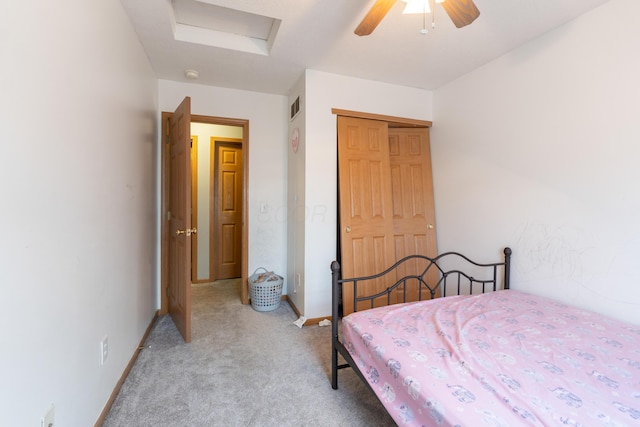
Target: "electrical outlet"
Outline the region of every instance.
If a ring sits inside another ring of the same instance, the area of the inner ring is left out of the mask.
[[[108,337],[106,334],[100,343],[100,364],[103,365],[105,364],[108,356]]]
[[[53,402],[41,420],[41,427],[54,427],[54,407]]]

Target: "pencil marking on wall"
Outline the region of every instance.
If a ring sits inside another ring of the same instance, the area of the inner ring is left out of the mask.
[[[545,276],[568,278],[578,282],[582,281],[584,272],[582,257],[588,246],[584,242],[586,236],[583,230],[562,225],[554,225],[538,223],[525,223],[517,234],[517,248],[522,257],[521,265],[526,272],[534,271]]]

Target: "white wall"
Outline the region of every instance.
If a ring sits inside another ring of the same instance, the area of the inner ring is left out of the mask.
[[[438,90],[434,93],[434,126],[432,132],[432,151],[439,250],[456,249],[491,259],[498,257],[503,246],[508,245],[514,249],[512,287],[553,297],[640,324],[640,288],[634,271],[640,257],[640,193],[637,188],[640,181],[640,129],[638,125],[640,92],[640,26],[636,23],[640,12],[640,2],[633,0],[612,0],[604,5]]]
[[[307,217],[305,232],[305,301],[304,314],[308,319],[331,315],[331,287],[330,264],[336,257],[337,209],[337,123],[336,116],[330,111],[333,108],[423,120],[432,120],[432,92],[309,70],[306,73],[306,127],[304,139],[306,164],[305,187]]]
[[[305,77],[304,73],[292,88],[288,98],[289,107],[299,97],[300,110],[292,120],[289,108],[289,138],[287,147],[288,159],[288,169],[287,204],[288,208],[287,225],[287,237],[288,241],[287,248],[287,275],[290,279],[288,290],[289,301],[294,305],[296,310],[304,315],[305,303],[304,271],[305,259],[305,222],[308,214],[305,204],[305,186],[306,181],[305,174],[306,146],[305,140],[306,126],[306,109]],[[296,128],[299,138],[298,148],[295,152],[291,144],[291,138]]]
[[[213,179],[211,168],[211,137],[218,137],[242,139],[242,127],[235,126],[217,125],[206,123],[191,123],[191,136],[198,136],[197,195],[197,246],[198,250],[197,255],[197,275],[196,280],[210,280],[210,205],[211,183]]]
[[[248,215],[249,227],[249,251],[248,270],[250,275],[257,267],[264,267],[281,275],[286,276],[286,228],[287,126],[287,98],[283,96],[162,80],[159,80],[159,102],[161,111],[173,111],[186,96],[191,97],[191,113],[195,115],[211,116],[249,120],[249,154],[243,158],[249,161]],[[266,213],[260,213],[260,206],[263,202],[267,207]],[[282,293],[286,293],[286,279]]]
[[[0,150],[0,192],[3,205],[0,214],[3,229],[0,241],[0,288],[3,301],[0,319],[3,329],[0,356],[0,426],[37,426],[50,404],[54,403],[56,426],[90,426],[95,423],[157,309],[156,201],[157,121],[157,83],[146,56],[119,2],[104,0],[68,0],[56,1],[8,2],[0,15],[0,80],[2,131]],[[105,366],[99,366],[99,343],[105,334],[109,336],[109,354]]]

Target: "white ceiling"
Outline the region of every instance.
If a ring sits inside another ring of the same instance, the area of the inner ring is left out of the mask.
[[[522,44],[608,1],[604,0],[474,0],[482,15],[469,26],[459,29],[454,26],[440,5],[435,6],[436,30],[430,30],[430,14],[428,18],[429,33],[425,36],[420,34],[423,24],[423,15],[402,15],[403,3],[398,1],[371,36],[359,37],[353,31],[375,0],[196,0],[215,13],[214,5],[275,19],[277,32],[268,55],[263,54],[262,40],[249,40],[245,50],[236,50],[176,40],[174,32],[183,40],[208,39],[213,44],[227,36],[221,33],[182,38],[184,28],[177,25],[172,0],[121,0],[159,79],[189,81],[183,72],[187,69],[198,70],[199,78],[194,82],[201,84],[286,95],[305,69],[310,69],[406,86],[432,90],[496,58]],[[198,16],[192,5],[182,15]],[[185,0],[173,0],[177,5]]]

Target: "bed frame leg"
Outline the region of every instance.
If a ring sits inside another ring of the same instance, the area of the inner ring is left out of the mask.
[[[334,345],[332,343],[332,370],[331,385],[334,390],[338,389],[338,372],[337,363],[338,355]]]
[[[331,263],[332,279],[332,372],[331,385],[334,390],[338,388],[338,351],[336,347],[336,343],[338,339],[338,330],[339,312],[338,308],[339,294],[339,284],[340,266],[338,262],[334,261]]]

